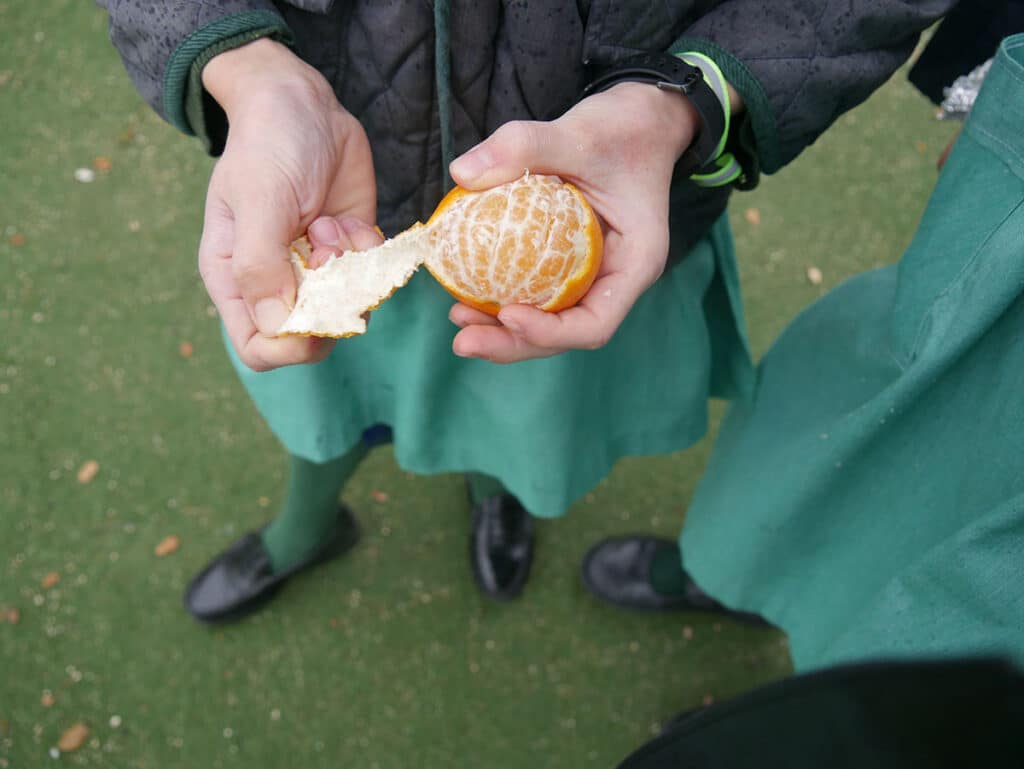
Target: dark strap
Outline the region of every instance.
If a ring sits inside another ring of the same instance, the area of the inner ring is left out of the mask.
[[[696,137],[678,161],[679,172],[689,176],[713,161],[725,129],[725,116],[721,103],[705,80],[702,71],[673,55],[664,53],[645,53],[621,61],[599,72],[583,90],[582,98],[604,91],[621,82],[637,82],[650,83],[661,89],[674,91],[689,99],[698,113],[700,124]]]
[[[959,769],[978,766],[987,769],[1019,769],[1024,763],[1024,675],[1000,660],[962,660],[942,662],[891,662],[847,666],[790,678],[671,721],[666,731],[627,758],[618,769],[853,769]]]

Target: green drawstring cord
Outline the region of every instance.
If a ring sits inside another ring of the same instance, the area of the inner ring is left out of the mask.
[[[435,0],[434,7],[435,41],[435,68],[442,155],[442,187],[445,193],[455,186],[448,172],[449,165],[454,158],[453,139],[451,120],[451,57],[450,34],[450,0]]]

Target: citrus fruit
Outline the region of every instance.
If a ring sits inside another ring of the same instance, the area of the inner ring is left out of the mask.
[[[529,175],[509,184],[475,193],[456,187],[442,200],[426,225],[433,230],[433,252],[424,264],[441,285],[462,302],[493,315],[509,303],[529,304],[553,313],[574,305],[584,296],[595,278],[602,250],[602,234],[596,217],[579,189],[550,176]]]
[[[372,249],[331,256],[319,269],[308,269],[310,244],[304,237],[292,245],[292,258],[299,286],[295,306],[279,333],[339,337],[364,333],[367,314],[409,280],[421,264],[459,301],[495,316],[504,305],[522,303],[553,313],[571,307],[586,294],[598,272],[603,244],[599,221],[580,191],[557,177],[527,174],[515,181],[483,191],[470,191],[456,187],[443,199],[425,225],[419,223]]]

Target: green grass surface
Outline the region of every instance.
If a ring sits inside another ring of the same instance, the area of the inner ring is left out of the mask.
[[[58,760],[74,766],[145,767],[610,767],[647,738],[675,711],[735,693],[789,671],[781,636],[690,615],[652,616],[621,613],[594,602],[577,581],[577,563],[589,545],[602,536],[640,530],[676,535],[711,441],[672,457],[626,461],[562,521],[542,523],[534,575],[522,601],[502,606],[483,600],[472,585],[467,559],[468,511],[459,477],[415,478],[396,467],[388,449],[376,451],[345,494],[364,524],[365,540],[351,556],[293,581],[272,608],[242,624],[214,631],[196,625],[180,607],[185,582],[215,551],[272,515],[282,494],[284,458],[230,370],[194,261],[209,159],[142,106],[107,41],[104,14],[80,0],[0,4],[0,266],[0,608],[18,609],[19,623],[0,622],[0,769],[55,764],[47,753],[70,724],[84,721],[92,732],[84,747]],[[900,76],[780,175],[733,202],[752,342],[759,353],[800,309],[852,273],[893,261],[907,244],[934,179],[934,160],[952,132]],[[99,157],[109,158],[111,168],[86,185],[73,172]],[[172,533],[183,540],[179,552],[157,559],[153,547]],[[77,482],[77,470],[90,459],[100,470],[88,485]],[[805,276],[812,264],[825,276],[816,287]],[[53,587],[41,587],[50,571],[61,575]],[[756,226],[743,213],[752,207],[761,213]]]

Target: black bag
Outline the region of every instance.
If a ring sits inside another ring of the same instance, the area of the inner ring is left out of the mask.
[[[674,720],[664,733],[629,756],[618,769],[1021,769],[1024,765],[1024,675],[1000,660],[965,660],[945,662],[890,662],[840,667],[784,680]]]

